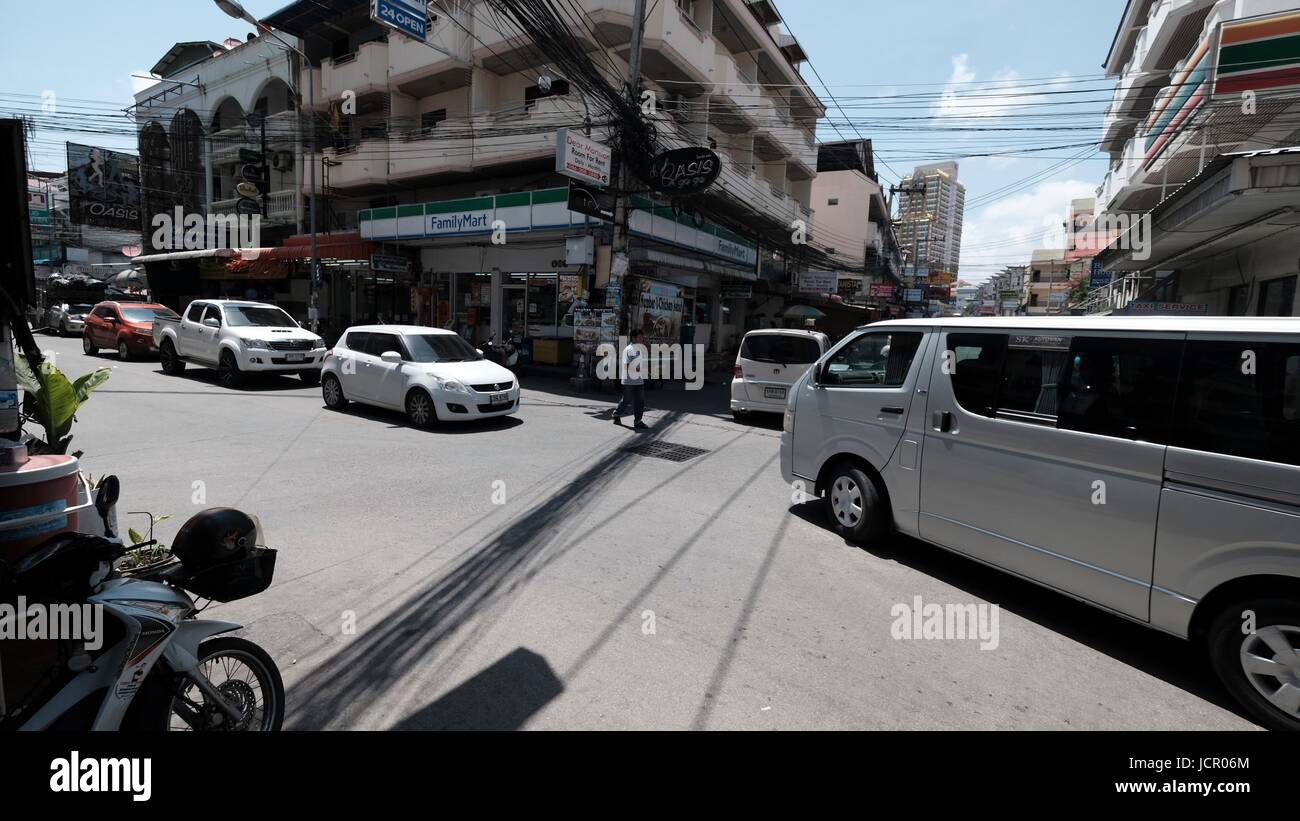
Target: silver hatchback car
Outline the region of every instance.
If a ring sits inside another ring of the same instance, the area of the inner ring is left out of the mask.
[[[782,439],[782,470],[787,481],[805,483],[827,499],[831,526],[850,540],[870,542],[894,531],[923,539],[1146,625],[1196,642],[1206,650],[1226,687],[1256,718],[1275,728],[1300,729],[1300,319],[1063,317],[892,321],[864,327],[824,356],[791,390]]]

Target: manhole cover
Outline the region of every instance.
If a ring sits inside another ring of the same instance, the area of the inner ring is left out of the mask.
[[[668,460],[675,462],[684,462],[710,452],[709,450],[678,444],[657,441],[626,448],[626,451],[643,456]]]

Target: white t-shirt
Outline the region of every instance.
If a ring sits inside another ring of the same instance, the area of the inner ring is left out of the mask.
[[[625,347],[622,357],[622,385],[644,385],[647,366],[647,352],[644,345],[633,343]]]

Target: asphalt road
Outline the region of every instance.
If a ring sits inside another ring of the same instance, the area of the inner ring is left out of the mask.
[[[1238,714],[1192,647],[911,539],[867,550],[846,544],[824,527],[820,502],[795,505],[779,474],[777,422],[749,427],[731,421],[719,390],[716,413],[651,412],[654,431],[644,438],[594,415],[611,401],[525,388],[522,412],[507,422],[425,431],[409,428],[399,414],[361,409],[326,411],[318,391],[289,378],[272,378],[238,391],[220,388],[211,372],[190,368],[184,377],[166,377],[155,362],[85,357],[78,339],[40,338],[74,376],[99,365],[115,368],[112,378],[83,408],[73,434],[87,472],[122,477],[121,520],[141,527],[140,509],[173,516],[157,532],[167,542],[185,518],[206,507],[233,505],[259,516],[278,555],[275,584],[256,598],[208,608],[205,617],[237,621],[278,660],[288,689],[286,727],[369,729],[499,728],[766,729],[1241,729],[1255,726]],[[969,640],[895,640],[891,609],[921,596],[924,603],[1000,606],[997,649]],[[625,448],[646,438],[703,448],[709,452],[681,464],[629,453]]]

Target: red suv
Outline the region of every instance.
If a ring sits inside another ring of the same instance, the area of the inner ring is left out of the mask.
[[[119,359],[125,360],[137,355],[158,353],[152,338],[152,325],[156,317],[177,317],[176,313],[162,304],[123,302],[100,302],[86,315],[83,336],[83,349],[87,355],[94,355],[102,348],[116,349]]]

